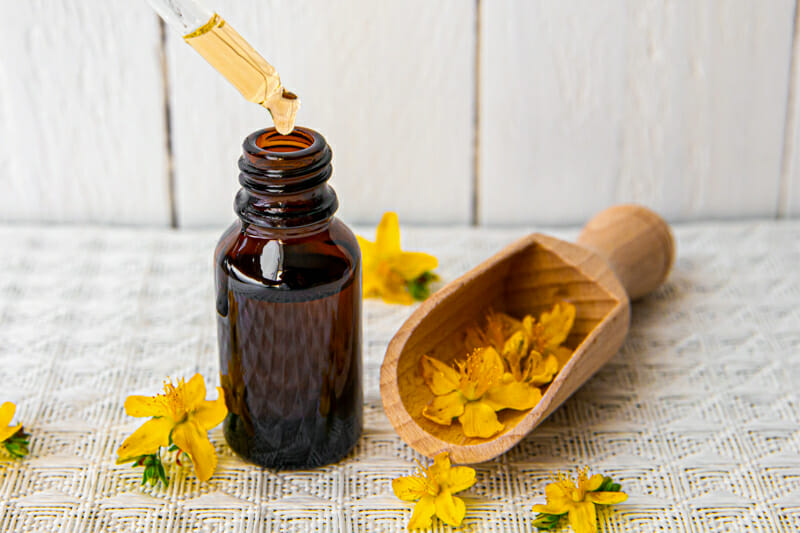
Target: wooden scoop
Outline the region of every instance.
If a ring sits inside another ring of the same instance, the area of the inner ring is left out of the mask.
[[[674,242],[668,225],[654,212],[637,205],[620,205],[601,212],[586,225],[575,244],[540,234],[532,234],[517,241],[435,293],[416,310],[391,340],[381,370],[381,393],[385,411],[398,434],[414,449],[429,457],[447,450],[454,462],[464,464],[483,462],[506,452],[547,417],[618,351],[629,329],[630,303],[658,287],[667,277],[674,259]],[[465,355],[463,340],[465,328],[481,322],[489,308],[520,318],[526,314],[538,315],[560,301],[569,301],[578,308],[575,323],[565,345],[576,351],[546,390],[541,401],[529,411],[504,410],[496,414],[505,426],[502,432],[489,439],[465,437],[456,419],[450,427],[437,424],[423,417],[422,410],[433,397],[420,373],[420,358],[424,353],[446,362]]]

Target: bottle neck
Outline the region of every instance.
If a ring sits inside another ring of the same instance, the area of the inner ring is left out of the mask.
[[[245,228],[253,226],[255,230],[284,230],[294,233],[312,232],[326,226],[338,208],[338,200],[334,190],[326,183],[332,174],[332,152],[323,136],[314,130],[297,127],[290,134],[281,135],[273,128],[257,131],[247,137],[243,144],[243,153],[239,160],[239,180],[242,187],[237,194],[234,207]]]

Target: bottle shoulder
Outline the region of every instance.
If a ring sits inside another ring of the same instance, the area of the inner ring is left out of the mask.
[[[347,226],[334,217],[323,229],[309,234],[296,233],[287,237],[279,232],[262,233],[245,231],[240,221],[235,222],[222,234],[215,253],[215,265],[219,274],[223,274],[236,282],[278,290],[296,290],[335,284],[349,283],[360,272],[360,252],[356,237]]]

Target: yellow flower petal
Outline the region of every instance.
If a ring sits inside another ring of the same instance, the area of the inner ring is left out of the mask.
[[[510,355],[515,355],[518,360],[526,355],[527,355],[529,343],[523,331],[517,331],[508,338],[503,347],[503,356]]]
[[[414,303],[414,299],[408,291],[403,280],[398,277],[397,280],[385,279],[381,278],[379,281],[379,294],[384,302],[390,304],[395,304],[410,305]]]
[[[488,381],[493,382],[500,378],[504,372],[504,365],[501,357],[495,349],[490,347],[480,351],[481,357],[481,364],[480,368],[476,369],[476,372],[482,372],[484,377]]]
[[[449,426],[454,418],[462,415],[466,401],[460,391],[454,391],[445,395],[435,396],[431,402],[423,408],[422,414],[427,418],[439,424],[445,425]]]
[[[4,427],[9,425],[13,419],[15,413],[16,407],[14,403],[10,402],[4,402],[0,407],[0,427]]]
[[[490,388],[481,400],[496,411],[507,408],[518,410],[526,410],[535,406],[541,400],[542,395],[539,389],[523,382],[511,380],[510,382],[496,385]]]
[[[15,404],[11,402],[4,402],[0,408],[0,443],[4,442],[17,433],[22,427],[21,423],[14,426],[9,426],[14,416],[16,408]]]
[[[575,533],[596,533],[597,529],[597,523],[596,512],[594,504],[587,501],[574,503],[568,514],[570,525]]]
[[[130,416],[137,417],[169,417],[170,413],[164,402],[157,397],[151,397],[145,396],[133,395],[126,398],[124,405],[125,412]]]
[[[547,340],[546,347],[551,350],[561,345],[566,339],[574,323],[576,312],[575,306],[567,302],[556,303],[551,311],[542,313],[540,317],[540,322],[544,327],[544,336]]]
[[[573,503],[571,496],[565,488],[561,484],[556,482],[557,483],[549,483],[545,488],[547,503],[546,507],[549,509],[548,514],[562,514],[568,512]]]
[[[464,338],[464,344],[467,352],[470,353],[480,348],[488,346],[488,342],[480,330],[475,327],[471,327],[467,329]]]
[[[23,423],[21,423],[14,426],[0,427],[0,443],[4,442],[14,435],[23,427]]]
[[[563,368],[569,360],[573,353],[574,353],[572,349],[562,346],[555,350],[554,354],[558,362],[559,369]]]
[[[529,353],[530,345],[526,335],[521,331],[516,331],[504,344],[502,354],[503,358],[508,362],[509,368],[517,382],[522,380],[522,370],[520,361]]]
[[[415,501],[423,497],[427,494],[427,490],[428,484],[426,480],[419,476],[413,475],[397,478],[392,480],[392,488],[395,495],[400,499],[406,501]]]
[[[452,367],[436,359],[423,355],[420,362],[423,378],[433,394],[437,395],[443,395],[459,389],[459,373]]]
[[[522,321],[522,329],[529,338],[530,342],[533,344],[532,348],[538,350],[544,349],[540,338],[542,335],[543,328],[537,323],[535,318],[530,315],[526,315]]]
[[[463,395],[470,400],[477,400],[481,398],[493,383],[501,379],[504,373],[504,365],[500,356],[496,350],[492,347],[488,347],[477,350],[468,356],[462,372],[460,389]]]
[[[440,486],[446,484],[451,466],[449,455],[449,452],[441,452],[434,457],[434,462],[428,469],[428,477]]]
[[[434,270],[438,266],[438,262],[437,258],[429,254],[421,252],[402,252],[398,254],[386,259],[388,266],[405,280],[408,281],[414,280],[426,272]]]
[[[381,288],[382,286],[379,278],[371,272],[367,272],[366,268],[363,272],[362,281],[362,293],[364,297],[379,297],[381,293]]]
[[[447,486],[452,493],[457,493],[470,487],[476,482],[476,473],[473,468],[462,466],[457,466],[450,469],[447,481]]]
[[[535,362],[530,368],[526,369],[525,376],[526,380],[535,385],[544,385],[551,382],[559,369],[558,359],[552,354],[543,357],[536,352],[533,351],[529,360]],[[534,353],[538,356],[538,362],[534,356]]]
[[[374,243],[360,236],[356,236],[361,251],[362,265],[365,272],[372,269],[377,260],[377,247]]]
[[[465,512],[465,506],[462,500],[453,496],[449,490],[442,490],[435,498],[435,503],[436,515],[444,522],[452,526],[459,526],[464,518]]]
[[[156,453],[159,447],[169,445],[169,436],[174,424],[171,418],[167,417],[150,419],[141,426],[131,435],[126,439],[117,451],[118,457],[117,464],[128,462],[140,456]]]
[[[622,492],[601,491],[603,492],[593,491],[595,492],[587,492],[586,497],[588,500],[596,504],[603,505],[608,505],[620,503],[625,501],[628,499],[628,495]]]
[[[595,474],[587,480],[586,484],[585,491],[596,491],[602,484],[605,477],[601,474]]]
[[[486,321],[485,336],[491,346],[498,351],[502,351],[506,340],[521,327],[521,323],[507,314],[490,310],[486,316]]]
[[[493,408],[484,402],[478,401],[467,403],[464,409],[464,413],[459,417],[464,434],[469,437],[475,437],[488,438],[501,431],[504,427],[498,420]]]
[[[494,320],[502,325],[503,336],[507,337],[511,335],[515,332],[521,329],[522,325],[521,321],[506,313],[500,312],[490,312],[486,320]]]
[[[382,293],[381,297],[384,303],[389,304],[412,305],[414,301],[413,297],[405,291],[393,291],[389,293]]]
[[[218,399],[211,401],[203,401],[191,416],[192,420],[203,430],[209,430],[220,424],[225,418],[228,413],[224,398],[223,388],[217,387]]]
[[[398,217],[396,213],[392,212],[385,212],[376,230],[376,249],[378,257],[382,258],[391,256],[401,252],[400,243],[400,231]]]
[[[432,522],[432,518],[436,512],[435,499],[433,495],[426,495],[419,500],[415,505],[412,515],[407,526],[408,530],[426,528],[431,526]]]
[[[548,503],[547,505],[543,504],[537,504],[533,506],[532,510],[537,513],[541,513],[559,515],[563,514],[567,512],[566,510],[562,511],[561,508],[555,507],[551,507]]]
[[[195,409],[205,400],[206,390],[204,379],[202,375],[197,372],[189,381],[182,385],[182,389],[184,404],[186,411],[191,411]]]
[[[216,469],[217,463],[217,457],[213,446],[210,441],[206,432],[202,430],[193,422],[187,421],[176,426],[172,433],[172,437],[174,444],[189,455],[193,463],[197,478],[201,481],[205,481],[209,479]]]
[[[456,507],[455,516],[457,519],[457,524],[455,525],[460,525],[464,518],[465,517],[466,509],[464,501],[460,497],[453,496],[453,500]]]

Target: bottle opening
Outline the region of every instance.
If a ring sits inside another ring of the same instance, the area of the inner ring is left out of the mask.
[[[243,143],[243,152],[237,164],[240,170],[239,179],[242,188],[237,195],[235,211],[244,223],[267,228],[299,228],[322,222],[332,217],[338,205],[335,193],[326,183],[332,174],[332,151],[320,133],[308,128],[296,127],[291,133],[283,135],[273,128],[256,131],[246,137]]]
[[[291,133],[284,135],[279,133],[277,130],[272,129],[258,136],[256,142],[257,146],[268,152],[277,152],[281,153],[302,151],[311,147],[315,141],[314,137],[307,133],[299,129],[295,129]]]

